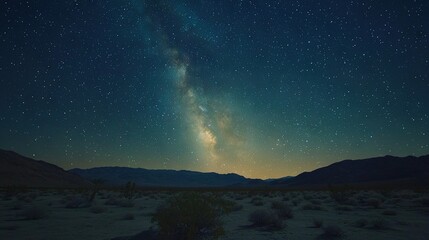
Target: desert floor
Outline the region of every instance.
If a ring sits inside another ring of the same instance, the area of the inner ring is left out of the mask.
[[[350,191],[343,193],[324,191],[255,192],[251,191],[233,191],[217,192],[221,197],[235,203],[235,210],[221,217],[225,233],[220,239],[374,239],[429,239],[429,192],[406,190],[396,191]],[[152,221],[152,216],[158,206],[178,192],[138,192],[131,200],[125,199],[119,191],[99,191],[91,205],[87,204],[88,193],[83,191],[69,190],[48,190],[14,191],[4,190],[0,195],[0,239],[111,239],[115,237],[134,235],[150,228],[157,229],[157,224]],[[277,227],[255,226],[248,217],[257,210],[262,210],[274,217],[279,208],[287,208],[289,215],[281,220]]]

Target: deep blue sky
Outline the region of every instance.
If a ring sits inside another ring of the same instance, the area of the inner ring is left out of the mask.
[[[250,177],[266,178],[293,175],[341,160],[384,155],[421,155],[429,153],[429,2],[424,0],[286,1],[189,0],[45,1],[0,1],[0,148],[12,150],[68,168],[113,165],[150,168],[187,169],[203,171],[234,172]]]

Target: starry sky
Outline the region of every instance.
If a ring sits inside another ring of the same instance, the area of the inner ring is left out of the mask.
[[[234,172],[250,178],[273,178],[299,174],[344,159],[355,159],[384,155],[420,155],[429,154],[429,2],[424,0],[330,0],[326,1],[198,0],[91,0],[86,1],[6,0],[0,3],[0,148],[13,150],[24,155],[50,162],[66,169],[113,165],[154,169],[183,169],[224,173]]]

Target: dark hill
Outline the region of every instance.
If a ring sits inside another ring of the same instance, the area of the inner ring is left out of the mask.
[[[79,176],[70,173],[55,165],[45,162],[22,156],[14,152],[0,149],[0,187],[16,186],[25,187],[40,187],[44,188],[61,187],[77,187],[88,186],[90,183]]]
[[[298,187],[302,186],[333,185],[358,184],[386,183],[390,182],[403,183],[410,183],[419,185],[426,184],[429,177],[429,155],[418,157],[411,156],[403,157],[386,156],[359,160],[346,160],[335,163],[328,166],[317,169],[311,172],[304,172],[295,177],[285,181],[281,179],[272,181],[272,185],[280,185]]]

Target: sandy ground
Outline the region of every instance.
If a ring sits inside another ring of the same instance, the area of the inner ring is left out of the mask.
[[[223,198],[233,201],[244,207],[240,210],[229,213],[223,217],[223,224],[226,234],[220,239],[333,239],[337,238],[322,235],[326,226],[333,225],[341,229],[342,233],[341,239],[417,239],[422,240],[429,239],[429,208],[428,204],[429,192],[416,192],[409,190],[402,190],[393,192],[383,193],[368,191],[357,192],[353,194],[351,203],[340,204],[331,198],[329,192],[273,192],[259,193],[227,192],[223,193]],[[151,227],[156,228],[156,224],[151,221],[151,214],[155,212],[157,207],[170,197],[173,193],[143,192],[134,200],[132,206],[118,204],[114,205],[106,205],[106,201],[113,199],[120,201],[125,201],[118,193],[105,191],[98,194],[91,207],[67,208],[67,204],[75,198],[79,198],[83,194],[72,191],[34,191],[10,194],[3,192],[0,196],[0,239],[65,239],[109,239],[121,236],[128,236],[136,234]],[[270,230],[252,227],[248,219],[250,214],[257,209],[271,210],[271,205],[273,201],[281,202],[292,208],[293,217],[284,221],[285,227],[279,230]],[[378,199],[378,204],[361,204],[369,199]],[[320,227],[314,227],[314,219],[320,220],[324,224]],[[367,222],[366,226],[358,226],[357,221]],[[254,204],[254,198],[260,198],[260,204]],[[382,222],[381,227],[374,225],[375,221]],[[309,205],[321,210],[309,210]]]

